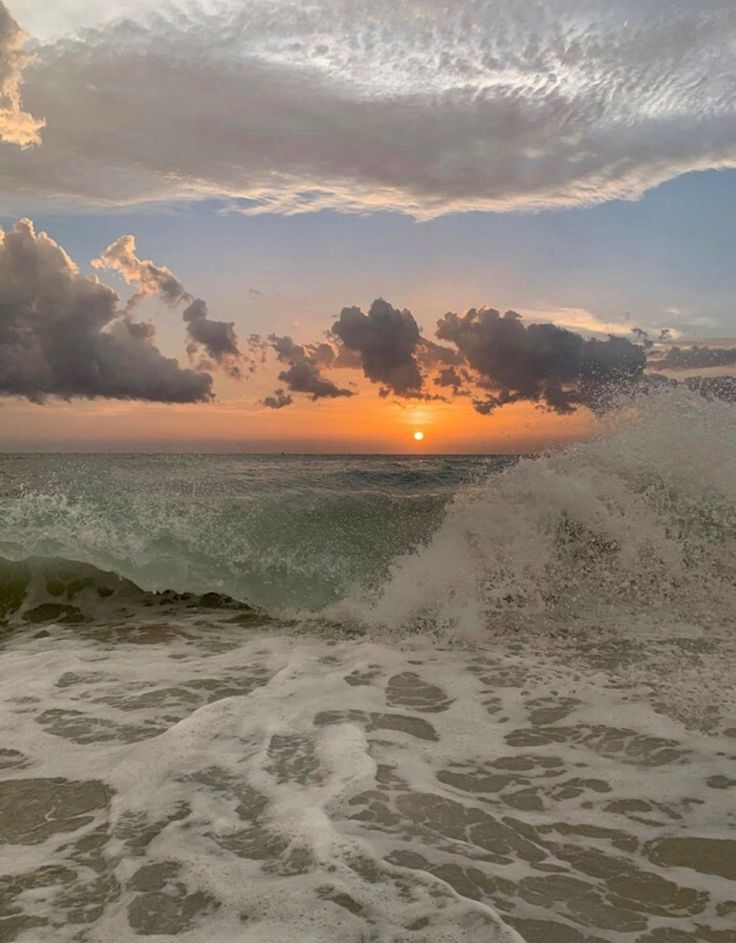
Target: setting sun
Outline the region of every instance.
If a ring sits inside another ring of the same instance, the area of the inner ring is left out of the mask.
[[[413,433],[413,437],[415,441],[419,442],[423,441],[424,437],[424,433],[421,431],[416,431]]]

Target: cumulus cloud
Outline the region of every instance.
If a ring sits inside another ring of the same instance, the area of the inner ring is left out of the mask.
[[[22,396],[39,403],[49,396],[148,400],[185,403],[212,399],[212,377],[206,373],[181,368],[176,360],[164,357],[153,344],[154,330],[151,325],[132,321],[120,307],[118,295],[93,277],[83,276],[67,252],[45,233],[36,234],[31,222],[24,218],[9,231],[0,230],[0,395]]]
[[[623,338],[610,337],[606,342],[595,338],[586,339],[573,332],[550,323],[524,325],[518,312],[508,311],[503,315],[491,308],[472,308],[463,315],[451,312],[438,321],[436,337],[455,345],[477,378],[478,386],[487,393],[473,401],[476,410],[486,415],[500,406],[522,400],[536,402],[561,413],[573,411],[579,404],[596,405],[611,387],[634,381],[642,376],[647,360],[642,348]]]
[[[182,314],[192,343],[189,353],[193,353],[200,347],[217,362],[225,366],[230,375],[237,378],[241,375],[238,365],[241,355],[233,322],[216,321],[209,319],[207,304],[201,299],[193,299]]]
[[[560,413],[570,413],[582,405],[597,410],[608,408],[616,394],[642,383],[647,362],[645,347],[620,337],[587,338],[552,323],[525,324],[518,313],[510,311],[503,315],[491,308],[469,309],[464,315],[450,312],[437,322],[436,341],[423,335],[411,311],[397,309],[383,299],[376,299],[365,314],[358,306],[344,308],[328,334],[330,343],[296,344],[289,336],[270,335],[266,342],[257,337],[250,339],[254,351],[270,348],[287,368],[278,375],[284,385],[263,403],[276,410],[292,403],[291,392],[308,394],[314,399],[352,395],[350,390],[340,388],[322,374],[323,369],[339,367],[357,370],[378,387],[381,396],[393,395],[399,398],[445,399],[449,396],[470,396],[475,410],[487,415],[504,405],[525,400]]]
[[[327,335],[330,343],[297,344],[288,336],[269,335],[268,339],[250,338],[254,354],[270,348],[287,368],[278,375],[283,385],[263,401],[263,405],[278,410],[293,403],[292,393],[303,393],[315,399],[354,395],[323,376],[323,369],[340,367],[359,371],[379,388],[380,396],[393,395],[400,399],[469,397],[476,411],[486,416],[509,404],[525,401],[563,415],[584,406],[598,413],[610,409],[620,394],[678,384],[666,376],[645,372],[654,362],[646,360],[653,343],[645,331],[633,329],[637,344],[622,336],[585,337],[555,323],[526,323],[516,311],[502,313],[490,307],[472,308],[462,314],[449,312],[438,321],[434,340],[423,335],[411,311],[396,308],[383,299],[376,299],[365,314],[359,307],[345,307]],[[685,385],[707,397],[734,400],[735,377],[690,377]],[[732,349],[696,348],[708,367],[731,363]],[[717,365],[713,360],[716,349],[720,355]]]
[[[434,378],[434,383],[439,387],[450,388],[455,395],[461,395],[465,393],[467,387],[470,383],[471,379],[466,371],[457,369],[453,366],[442,369]]]
[[[95,268],[117,271],[128,284],[135,284],[139,287],[127,303],[127,310],[131,311],[147,298],[157,294],[168,304],[173,307],[184,301],[189,302],[183,312],[183,318],[189,338],[188,353],[193,357],[201,348],[232,377],[240,378],[240,362],[242,357],[234,327],[234,323],[210,320],[206,302],[191,295],[171,270],[164,266],[158,266],[153,261],[140,259],[136,254],[136,244],[134,236],[128,234],[122,236],[107,248],[98,259],[91,261]]]
[[[138,288],[127,304],[130,311],[148,297],[159,294],[164,301],[173,306],[190,297],[177,277],[166,267],[158,266],[150,260],[141,260],[136,255],[136,241],[132,234],[122,236],[113,243],[96,259],[91,262],[92,266],[98,269],[106,269],[118,272],[128,284],[137,284]]]
[[[41,139],[40,133],[45,124],[45,120],[36,118],[23,110],[21,98],[21,88],[24,71],[36,58],[24,51],[28,36],[12,17],[5,4],[0,0],[0,140],[24,149],[40,143]]]
[[[630,0],[498,0],[494,2],[427,0],[406,5],[387,0],[254,0],[160,9],[46,45],[27,80],[26,99],[48,119],[43,148],[12,156],[2,170],[6,202],[19,193],[84,203],[225,197],[243,211],[299,212],[329,207],[344,210],[399,210],[422,218],[467,209],[501,211],[590,204],[617,198],[636,198],[652,186],[691,170],[736,166],[736,97],[733,93],[733,41],[736,7],[731,0],[660,0],[656,4]]]
[[[305,346],[294,343],[291,337],[272,334],[268,339],[268,344],[274,351],[278,360],[287,367],[279,373],[278,378],[290,391],[309,395],[313,400],[354,396],[353,391],[338,387],[335,383],[323,376],[322,368],[332,366],[335,361],[335,352],[329,344],[319,343]],[[282,389],[277,389],[273,395],[263,400],[264,406],[278,410],[293,403],[293,398]],[[259,338],[253,338],[252,342],[256,347],[262,344]]]
[[[263,405],[269,408],[277,410],[293,404],[293,398],[282,389],[284,388],[279,388],[275,390],[273,395],[265,397],[263,401]]]
[[[382,299],[376,299],[366,315],[359,307],[345,307],[332,327],[331,332],[347,350],[359,355],[363,372],[368,379],[381,385],[386,394],[392,392],[400,396],[420,396],[423,380],[417,359],[417,352],[423,345],[418,324],[409,310],[398,310]]]

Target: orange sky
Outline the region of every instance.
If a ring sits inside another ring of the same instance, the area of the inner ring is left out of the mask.
[[[596,423],[586,409],[568,418],[540,411],[527,402],[505,407],[489,417],[477,414],[465,398],[453,402],[399,402],[380,398],[374,389],[353,398],[316,402],[300,399],[288,408],[277,411],[263,408],[252,396],[209,404],[181,406],[109,401],[63,403],[56,401],[41,406],[7,399],[2,407],[3,438],[0,447],[3,451],[46,450],[128,450],[159,451],[178,450],[360,452],[448,452],[493,453],[535,451],[593,434]],[[412,434],[418,430],[425,432],[424,442],[416,443]]]

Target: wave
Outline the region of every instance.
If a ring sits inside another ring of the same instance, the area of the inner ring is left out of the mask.
[[[522,629],[538,625],[571,631],[591,625],[644,632],[731,626],[736,598],[736,411],[731,403],[711,402],[682,390],[667,390],[625,401],[606,421],[603,436],[535,459],[524,459],[509,470],[459,490],[432,539],[394,560],[389,578],[378,590],[331,607],[331,616],[401,630],[429,629],[471,639],[489,629]]]
[[[507,459],[404,459],[364,457],[140,456],[19,456],[0,460],[0,555],[10,558],[37,556],[75,559],[126,577],[150,592],[167,588],[198,593],[216,590],[276,612],[310,609],[316,611],[350,593],[356,586],[377,585],[386,577],[393,556],[427,539],[440,522],[444,508],[461,483],[509,463]]]
[[[86,618],[115,602],[133,608],[169,601],[173,606],[211,594],[229,606],[239,598],[280,618],[307,617],[395,632],[430,631],[471,639],[488,630],[521,630],[538,624],[566,632],[594,625],[641,632],[729,626],[736,599],[736,410],[732,404],[706,400],[684,389],[666,389],[626,401],[605,421],[598,439],[533,458],[474,458],[178,456],[92,456],[18,457],[0,462],[0,608],[0,618],[26,619],[40,606],[67,622]]]
[[[170,590],[149,593],[123,577],[81,562],[59,558],[30,558],[19,560],[0,559],[0,627],[11,628],[18,624],[80,624],[103,618],[108,622],[112,617],[139,616],[142,610],[153,607],[166,609],[168,613],[190,610],[234,610],[240,620],[248,617],[265,618],[257,609],[221,593],[180,593]]]

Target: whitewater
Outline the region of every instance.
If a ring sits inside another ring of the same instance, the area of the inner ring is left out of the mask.
[[[629,400],[606,417],[595,440],[537,456],[0,455],[0,941],[122,943],[143,938],[180,943],[663,943],[733,943],[736,931],[736,408],[677,389]]]

